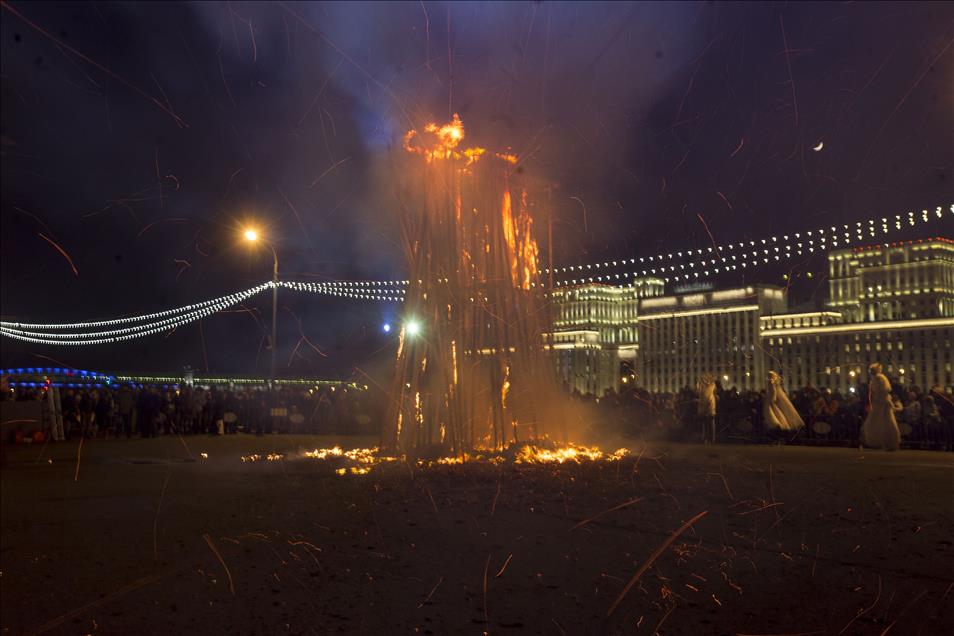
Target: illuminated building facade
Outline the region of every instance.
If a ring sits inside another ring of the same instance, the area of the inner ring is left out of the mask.
[[[675,393],[685,386],[694,386],[702,375],[711,372],[724,387],[736,386],[742,390],[761,387],[765,366],[759,343],[759,325],[761,316],[784,311],[787,307],[785,290],[774,286],[754,285],[740,288],[646,299],[640,303],[638,322],[639,347],[635,365],[637,384],[651,391]]]
[[[954,241],[942,237],[922,240],[832,251],[829,255],[829,307],[843,314],[847,322],[869,322],[954,317]]]
[[[663,295],[663,282],[657,280],[650,286],[621,288],[598,284],[556,291],[554,341],[561,378],[579,392],[600,395],[606,389],[620,387],[619,371],[622,360],[631,360],[638,385],[654,392],[675,392],[685,386],[694,386],[702,374],[711,373],[726,387],[764,389],[767,370],[780,371],[788,389],[809,385],[847,392],[866,380],[868,364],[879,360],[892,380],[926,389],[938,384],[951,393],[954,331],[954,241],[942,238],[832,251],[828,256],[830,297],[825,311],[788,314],[785,290],[774,286],[752,285],[742,288]]]
[[[634,358],[637,342],[637,318],[640,299],[658,296],[664,292],[664,283],[660,278],[636,279],[631,287],[621,287],[602,284],[591,284],[559,289],[553,292],[554,322],[553,346],[559,377],[568,390],[588,394],[601,395],[605,389],[616,389],[620,383],[620,360]]]
[[[887,374],[897,382],[926,389],[936,384],[951,392],[954,330],[954,241],[942,237],[921,240],[832,251],[829,255],[829,311],[774,316],[762,319],[762,345],[790,387],[810,385],[844,392],[855,390],[858,382],[866,381],[868,364],[881,361]]]

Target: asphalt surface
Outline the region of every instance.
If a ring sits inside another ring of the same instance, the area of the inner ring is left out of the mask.
[[[89,441],[7,448],[0,486],[0,628],[3,634],[811,634],[949,634],[954,607],[954,454],[919,451],[884,452],[834,448],[660,445],[636,446],[623,461],[533,466],[483,462],[428,468],[400,461],[376,467],[368,474],[336,474],[346,464],[301,457],[303,449],[371,445],[374,440],[299,436],[232,436]],[[281,461],[241,462],[252,454],[284,454]]]

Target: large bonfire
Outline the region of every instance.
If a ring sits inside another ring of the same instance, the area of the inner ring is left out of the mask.
[[[401,187],[401,223],[410,282],[405,303],[406,320],[400,336],[389,421],[384,440],[386,446],[411,454],[431,445],[460,456],[470,448],[499,448],[511,443],[550,436],[566,437],[555,406],[557,393],[553,370],[545,352],[545,334],[549,332],[548,312],[541,286],[537,285],[538,247],[533,235],[533,204],[517,156],[462,146],[466,131],[456,114],[450,123],[408,132],[403,142],[408,166]]]

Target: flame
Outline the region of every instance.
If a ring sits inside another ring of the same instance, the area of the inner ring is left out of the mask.
[[[243,463],[250,462],[255,462],[264,460],[269,461],[279,461],[284,459],[285,455],[276,453],[269,453],[263,456],[259,454],[253,454],[240,456]]]
[[[457,352],[457,348],[456,341],[452,339],[451,344],[452,363],[453,375],[453,385],[456,386],[458,385],[458,371]]]
[[[441,144],[447,149],[454,149],[463,139],[465,134],[463,125],[458,114],[454,113],[451,122],[439,127],[434,123],[430,123],[425,126],[425,131],[436,134]]]
[[[504,237],[507,245],[511,271],[511,280],[515,285],[518,280],[518,267],[517,244],[516,228],[514,222],[512,211],[512,204],[510,191],[508,189],[504,191],[501,210],[502,216]]]
[[[330,448],[318,449],[304,452],[304,457],[323,460],[333,457],[345,458],[360,464],[372,464],[381,462],[383,457],[379,455],[379,447],[365,448],[358,448],[345,451],[339,446],[335,446]]]
[[[420,391],[415,392],[414,413],[414,419],[418,426],[418,431],[424,422],[424,418],[422,402]]]
[[[506,409],[507,398],[511,384],[510,381],[510,369],[509,365],[505,366],[504,377],[501,387],[501,406]]]
[[[621,448],[610,454],[605,453],[596,447],[575,446],[571,444],[565,447],[553,449],[545,449],[530,445],[523,446],[519,451],[515,459],[515,463],[537,464],[546,463],[557,463],[562,464],[568,462],[579,463],[584,460],[597,461],[602,460],[617,461],[630,454],[627,449]]]
[[[508,189],[503,194],[502,209],[503,230],[505,240],[507,244],[511,270],[511,276],[513,284],[520,289],[529,290],[538,270],[537,265],[539,251],[537,243],[532,237],[532,230],[533,220],[529,213],[526,190],[521,193],[521,202],[519,215],[514,216],[511,196]]]
[[[423,129],[425,133],[429,133],[433,138],[432,144],[427,146],[418,131],[413,129],[404,134],[403,145],[407,152],[423,156],[428,163],[438,160],[451,159],[463,161],[465,167],[473,164],[487,153],[486,149],[477,147],[458,149],[465,136],[465,129],[459,115],[455,113],[451,121],[440,126],[433,122],[426,124]],[[492,155],[511,164],[517,164],[517,156],[509,153],[495,153]]]
[[[628,449],[621,448],[611,453],[598,448],[569,444],[565,446],[543,447],[529,444],[496,449],[486,448],[482,450],[431,459],[420,459],[415,462],[417,467],[448,466],[460,465],[472,462],[485,462],[496,465],[511,461],[515,464],[560,464],[573,463],[578,464],[588,461],[618,461],[630,455]],[[340,476],[369,474],[378,465],[408,460],[406,456],[394,456],[383,454],[379,447],[344,449],[339,446],[304,451],[302,457],[323,461],[343,462],[348,465],[335,467],[335,473]],[[284,459],[284,455],[278,454],[259,455],[255,454],[241,457],[244,463],[264,460],[273,461]]]
[[[366,474],[370,472],[370,468],[366,467],[353,467],[349,468],[342,468],[336,469],[335,473],[342,476],[348,474]]]

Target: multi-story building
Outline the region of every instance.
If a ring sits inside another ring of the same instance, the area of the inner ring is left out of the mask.
[[[607,388],[616,388],[620,382],[620,360],[633,358],[637,344],[637,320],[639,299],[658,296],[664,292],[664,281],[655,278],[635,279],[632,286],[622,287],[600,284],[591,284],[555,290],[553,294],[554,310],[554,330],[553,343],[559,376],[568,388],[584,394],[601,394]]]
[[[707,373],[715,375],[724,385],[748,389],[761,385],[764,372],[764,362],[759,346],[759,325],[761,316],[782,311],[787,307],[785,290],[775,286],[753,285],[740,288],[646,299],[640,302],[638,321],[639,346],[635,366],[637,383],[652,392],[676,392],[686,386],[694,386],[699,377]]]
[[[868,364],[881,361],[889,376],[904,384],[926,388],[936,385],[951,387],[954,331],[954,241],[942,237],[923,240],[839,250],[829,253],[830,298],[827,303],[830,311],[772,316],[763,320],[761,337],[765,350],[790,386],[812,385],[847,391],[866,378]]]
[[[847,322],[867,322],[954,317],[954,241],[942,237],[922,240],[839,250],[829,253],[829,307],[843,314]]]
[[[674,392],[687,385],[693,386],[702,374],[712,373],[725,385],[749,390],[763,387],[767,370],[779,371],[790,388],[809,385],[848,392],[866,378],[868,364],[878,360],[896,381],[925,388],[938,384],[951,392],[954,330],[954,240],[938,238],[833,251],[829,255],[830,298],[825,312],[787,313],[787,293],[779,287],[760,285],[698,293],[663,295],[662,280],[641,288],[591,285],[557,291],[554,341],[561,375],[574,389],[597,394],[620,385],[620,362],[630,359],[638,384],[652,391]]]

